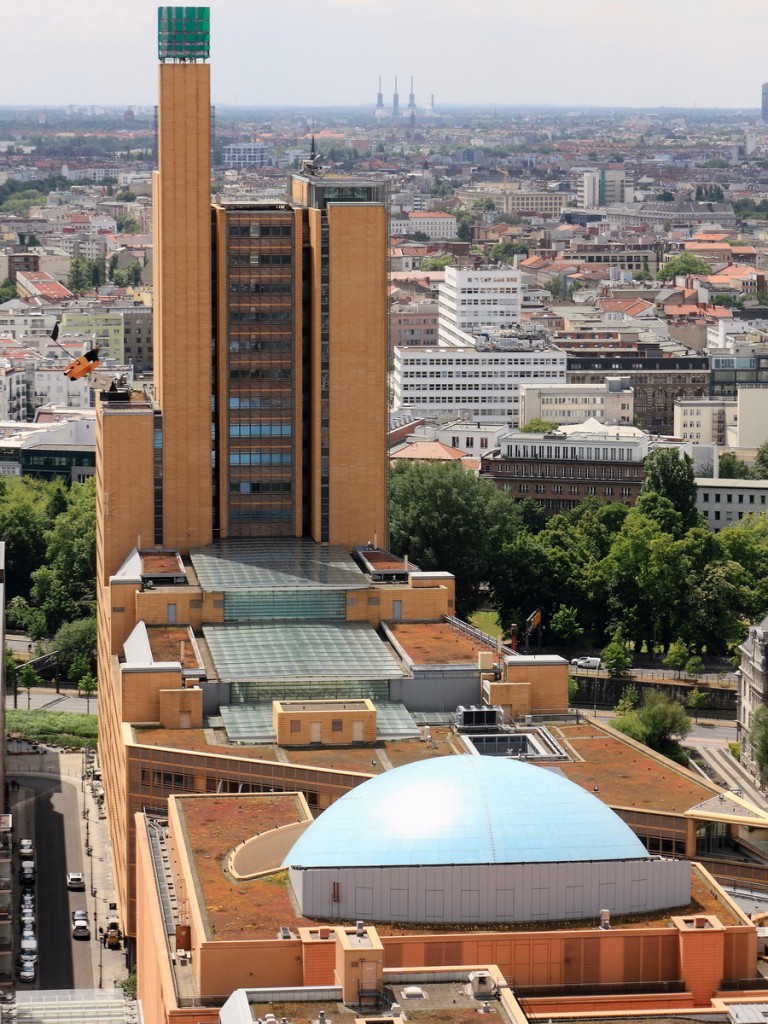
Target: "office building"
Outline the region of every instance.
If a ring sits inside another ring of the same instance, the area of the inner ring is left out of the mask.
[[[471,339],[466,335],[486,332],[490,329],[508,327],[521,321],[522,287],[520,271],[510,267],[469,269],[449,266],[445,268],[444,282],[439,286],[439,341],[441,345],[466,345]]]
[[[643,463],[650,450],[650,438],[644,431],[632,426],[607,426],[589,418],[586,422],[559,426],[551,431],[527,432],[517,431],[501,434],[498,449],[481,456],[481,475],[515,500],[533,499],[551,515],[570,510],[589,497],[596,496],[605,501],[633,505],[640,493],[644,476]]]
[[[495,337],[490,343],[483,340],[450,347],[396,347],[393,380],[394,408],[405,409],[426,418],[454,418],[458,416],[479,424],[500,423],[517,426],[519,422],[519,390],[521,385],[540,381],[566,383],[566,354],[539,338],[525,337],[521,334],[512,338]]]
[[[584,171],[578,183],[577,204],[580,209],[600,207],[614,203],[623,203],[631,199],[632,175],[627,173],[626,169],[624,167]]]

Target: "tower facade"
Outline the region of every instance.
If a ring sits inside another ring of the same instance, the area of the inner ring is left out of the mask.
[[[762,86],[762,92],[761,115],[763,122],[768,122],[768,83],[764,83]]]
[[[210,68],[208,64],[210,31],[208,7],[168,7],[159,9],[158,29],[159,77],[158,131],[158,164],[153,191],[154,241],[155,393],[160,412],[158,444],[160,452],[157,485],[162,521],[156,523],[154,542],[182,550],[206,545],[212,540],[211,477],[212,310],[211,297],[210,186]]]
[[[386,222],[383,186],[363,180],[319,177],[314,170],[292,177],[290,202],[274,204],[225,204],[214,209],[216,248],[216,345],[214,534],[223,537],[303,537],[349,547],[386,534],[386,308],[381,283],[386,271]]]

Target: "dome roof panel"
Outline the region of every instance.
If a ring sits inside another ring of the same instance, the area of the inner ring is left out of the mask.
[[[556,772],[511,759],[467,755],[442,757],[406,765],[370,779],[335,802],[300,837],[284,861],[285,865],[308,867],[562,862],[619,859],[643,859],[649,856],[641,842],[616,813],[587,791]]]

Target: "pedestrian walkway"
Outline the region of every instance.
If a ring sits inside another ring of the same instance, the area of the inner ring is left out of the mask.
[[[707,747],[703,745],[697,747],[694,741],[688,746],[694,746],[704,762],[712,768],[718,778],[722,779],[730,790],[739,789],[743,795],[763,811],[768,811],[768,800],[763,792],[753,777],[733,756],[728,748]]]

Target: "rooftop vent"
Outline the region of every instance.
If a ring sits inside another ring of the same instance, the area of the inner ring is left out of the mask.
[[[363,920],[356,920],[356,936],[361,938],[365,936],[365,929]]]
[[[608,931],[611,927],[611,913],[609,909],[600,909],[600,928]]]

